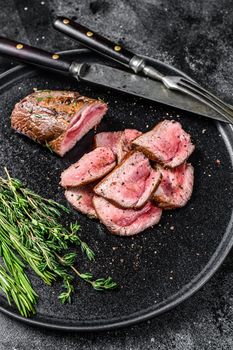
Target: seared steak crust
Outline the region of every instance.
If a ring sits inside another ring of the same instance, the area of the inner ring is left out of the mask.
[[[62,156],[74,146],[78,140],[92,128],[100,122],[107,109],[107,105],[100,101],[82,96],[77,92],[67,91],[57,91],[43,90],[41,91],[36,91],[26,97],[16,104],[11,116],[11,124],[12,128],[39,143],[50,145],[53,150],[58,154]]]

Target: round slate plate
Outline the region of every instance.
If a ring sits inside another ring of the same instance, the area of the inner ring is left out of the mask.
[[[1,99],[0,104],[1,125],[0,136],[0,169],[3,174],[3,166],[7,167],[11,175],[23,180],[29,187],[43,196],[52,198],[65,204],[63,192],[59,185],[60,172],[91,149],[93,132],[85,136],[72,151],[62,159],[27,138],[13,132],[10,127],[10,114],[16,102],[31,92],[33,88],[77,90],[82,94],[95,98],[100,97],[109,103],[109,110],[98,130],[118,130],[126,128],[136,128],[142,131],[147,131],[164,118],[179,120],[192,137],[196,150],[190,159],[195,169],[195,184],[192,198],[186,207],[180,210],[164,212],[160,224],[132,238],[117,237],[112,235],[98,222],[75,212],[63,219],[65,222],[78,221],[81,225],[80,236],[96,251],[97,259],[92,265],[80,256],[78,260],[79,270],[84,271],[91,269],[95,276],[112,276],[118,283],[120,287],[115,291],[104,293],[97,292],[78,280],[75,286],[76,292],[71,305],[61,305],[57,297],[62,288],[58,282],[52,288],[44,285],[37,277],[30,273],[31,280],[40,297],[35,317],[28,319],[21,317],[13,306],[9,306],[2,295],[0,301],[0,310],[5,313],[27,323],[57,329],[83,331],[111,329],[132,324],[160,314],[170,309],[189,297],[209,279],[220,265],[233,244],[232,218],[233,189],[232,184],[232,158],[233,132],[232,127],[226,124],[218,124],[208,119],[144,100],[86,85],[56,74],[39,72],[23,67],[18,67],[0,76]],[[77,50],[64,53],[70,59],[75,57],[82,61],[96,61],[97,57],[85,50]],[[162,69],[169,71],[169,67],[159,65]],[[157,67],[159,62],[153,61]],[[170,73],[174,73],[170,67]]]

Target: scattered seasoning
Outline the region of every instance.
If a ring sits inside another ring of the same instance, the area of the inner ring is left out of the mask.
[[[51,152],[49,153],[54,153],[54,152],[51,145],[46,141],[45,143],[45,147],[49,149],[48,150]]]
[[[96,216],[95,215],[87,214],[88,218],[92,219],[96,219]]]
[[[36,97],[37,102],[39,102],[43,101],[44,98],[40,97]]]
[[[47,117],[47,115],[45,114],[32,114],[32,117],[41,118]]]

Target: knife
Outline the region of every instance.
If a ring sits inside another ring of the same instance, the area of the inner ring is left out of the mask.
[[[102,55],[107,56],[110,60],[114,60],[127,67],[130,71],[150,78],[162,82],[167,89],[178,91],[190,96],[198,100],[207,105],[220,114],[231,123],[233,124],[233,108],[212,93],[190,78],[183,74],[165,75],[142,57],[128,50],[117,43],[115,43],[77,22],[65,17],[58,17],[54,23],[54,27],[68,36],[78,41],[92,50],[97,52]]]
[[[77,61],[70,62],[57,53],[52,53],[47,51],[5,38],[0,37],[0,54],[9,56],[23,62],[41,67],[45,69],[51,69],[57,72],[66,73],[75,78],[81,81],[94,84],[147,99],[165,104],[214,119],[224,122],[228,122],[220,114],[193,98],[165,88],[161,82],[157,81],[113,67],[97,63],[90,64],[75,62]]]

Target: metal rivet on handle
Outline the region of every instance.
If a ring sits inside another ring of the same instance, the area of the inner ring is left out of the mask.
[[[93,32],[89,31],[85,34],[89,37],[91,37],[95,34]]]
[[[121,50],[121,46],[117,45],[115,46],[114,47],[115,52],[116,51],[120,51]]]
[[[71,22],[67,19],[64,19],[63,22],[65,24],[69,24]]]
[[[22,49],[24,46],[21,44],[17,44],[16,47],[18,49]]]
[[[57,54],[53,54],[52,57],[54,60],[59,59],[59,55]]]

